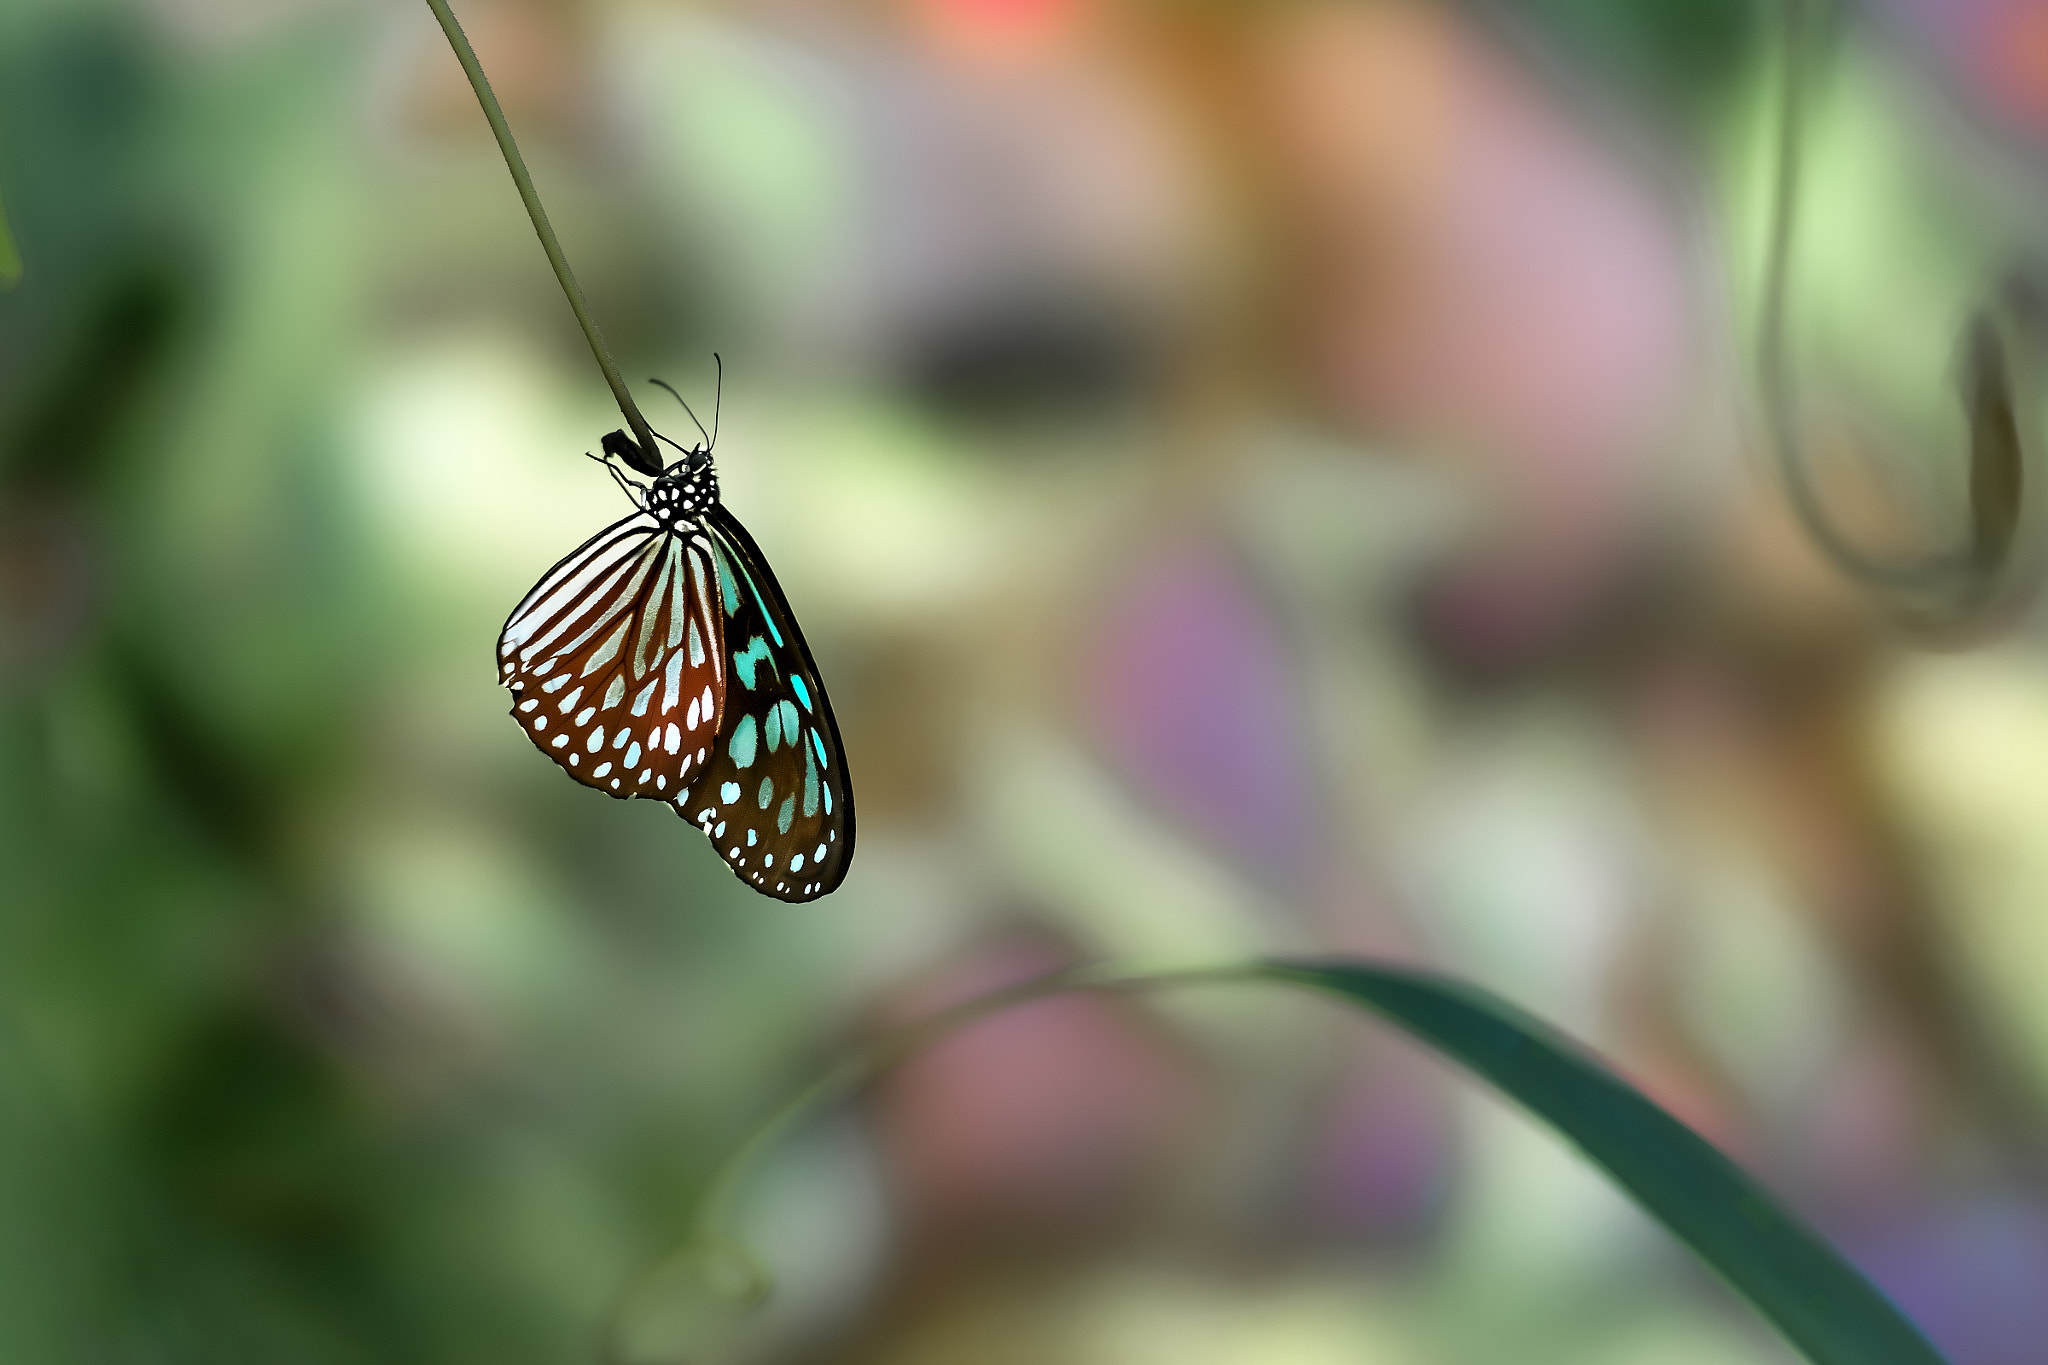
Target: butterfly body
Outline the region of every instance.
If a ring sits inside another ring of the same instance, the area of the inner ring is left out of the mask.
[[[645,497],[645,510],[666,528],[677,522],[695,518],[702,511],[718,504],[719,493],[715,470],[708,453],[704,451],[693,469],[690,465],[699,452],[692,452],[691,456],[679,461],[654,480]]]
[[[635,513],[607,527],[549,570],[508,617],[498,647],[500,681],[514,696],[512,715],[537,748],[578,781],[615,797],[663,800],[705,833],[741,881],[778,900],[807,901],[831,892],[844,877],[853,849],[853,804],[842,745],[820,676],[793,614],[757,544],[721,501],[710,451],[701,445],[666,467],[648,485],[613,474],[639,506]],[[621,432],[606,437],[608,456],[631,444]]]

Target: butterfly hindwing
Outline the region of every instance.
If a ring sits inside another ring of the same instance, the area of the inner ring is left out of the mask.
[[[713,745],[675,809],[706,832],[735,874],[754,889],[783,900],[806,901],[831,892],[843,878],[853,850],[854,816],[843,748],[823,685],[795,618],[753,539],[723,506],[713,506],[700,523],[710,543],[716,574],[717,611],[723,615],[725,706]]]
[[[498,643],[500,682],[514,693],[513,715],[535,745],[578,781],[614,796],[671,800],[694,783],[710,753],[728,677],[722,613],[716,609],[716,556],[709,536],[664,529],[643,512],[609,526],[550,570],[510,614]]]

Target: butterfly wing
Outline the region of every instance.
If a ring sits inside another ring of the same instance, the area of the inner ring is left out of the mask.
[[[761,552],[739,522],[721,506],[712,507],[701,523],[712,548],[725,649],[725,707],[709,755],[675,809],[705,831],[739,878],[757,891],[787,901],[804,902],[832,892],[844,878],[854,848],[854,811],[843,747],[822,681],[793,614]]]
[[[715,607],[717,560],[710,536],[665,530],[643,512],[606,528],[552,568],[513,610],[498,640],[500,682],[514,694],[513,716],[537,747],[578,781],[619,798],[640,797],[668,800],[692,785],[709,755],[728,678],[721,613]]]

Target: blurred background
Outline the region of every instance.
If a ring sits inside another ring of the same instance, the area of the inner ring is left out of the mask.
[[[1485,985],[1588,1042],[1825,1229],[1962,1365],[2038,1361],[2048,1304],[2048,655],[2030,618],[1967,653],[1921,651],[1819,557],[1787,512],[1758,435],[1753,340],[1776,112],[1777,7],[1753,3],[1058,0],[467,0],[459,6],[622,367],[709,404],[722,352],[724,496],[769,554],[829,680],[860,797],[860,856],[838,894],[804,907],[752,896],[665,806],[603,800],[544,763],[506,716],[490,655],[503,616],[541,571],[625,506],[583,454],[619,423],[442,35],[417,0],[10,0],[0,8],[0,190],[27,272],[0,300],[0,1357],[10,1362],[583,1362],[622,1286],[677,1243],[716,1160],[817,1070],[892,1024],[1066,962],[1339,950],[1434,966]],[[1042,1003],[964,1033],[771,1152],[739,1209],[779,1288],[756,1313],[728,1312],[670,1274],[626,1314],[631,1361],[1180,1365],[1789,1362],[1764,1325],[1553,1137],[1384,1030],[1320,1002],[1216,989]],[[1940,539],[1963,515],[1956,337],[1985,286],[2048,247],[2048,5],[2029,0],[1887,0],[1837,15],[1813,78],[1789,310],[1823,489],[1870,536]],[[651,418],[681,436],[681,411],[643,387]]]

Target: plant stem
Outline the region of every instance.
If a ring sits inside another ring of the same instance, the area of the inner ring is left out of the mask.
[[[624,417],[644,452],[659,463],[655,437],[626,387],[594,321],[555,234],[499,104],[471,46],[446,0],[426,0],[450,43],[481,106],[546,255]]]
[[[620,1292],[604,1322],[598,1359],[608,1365],[624,1361],[622,1338],[630,1310],[652,1278],[681,1252],[719,1253],[728,1258],[727,1269],[745,1277],[746,1284],[734,1286],[729,1297],[742,1302],[756,1301],[770,1290],[770,1276],[729,1230],[732,1197],[763,1155],[807,1121],[911,1057],[987,1017],[1038,1000],[1080,991],[1141,992],[1193,984],[1253,980],[1264,970],[1260,963],[1234,963],[1155,972],[1136,972],[1103,963],[1062,970],[980,995],[884,1035],[839,1063],[772,1112],[716,1169],[701,1198],[689,1241],[648,1265]]]
[[[4,213],[4,207],[0,207],[0,289],[9,289],[19,282],[24,272],[22,259]]]

